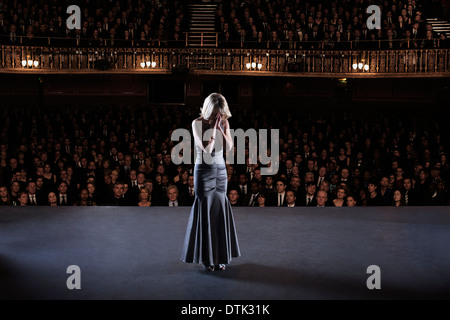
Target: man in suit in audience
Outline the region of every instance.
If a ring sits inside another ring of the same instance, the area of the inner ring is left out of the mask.
[[[276,189],[274,185],[274,180],[273,176],[269,175],[267,176],[265,176],[265,183],[262,188],[262,192],[265,196],[267,199],[271,193],[276,192]]]
[[[348,168],[342,168],[340,173],[340,177],[339,184],[343,183],[344,184],[351,190],[351,184],[350,173]]]
[[[420,205],[419,199],[420,197],[418,193],[413,187],[413,182],[412,178],[408,177],[404,177],[403,182],[404,193],[404,197],[405,205],[408,206],[415,206]]]
[[[127,194],[131,201],[139,202],[138,198],[140,190],[140,189],[137,177],[137,172],[135,169],[131,169],[129,173],[128,178],[128,179],[123,180],[128,184],[129,188]],[[144,179],[142,179],[141,187],[145,186],[144,185]],[[145,174],[142,174],[142,177],[145,178]],[[153,205],[153,200],[152,203]]]
[[[289,189],[286,193],[286,197],[287,207],[296,207],[296,197],[294,192],[290,190]]]
[[[325,166],[320,166],[317,172],[316,186],[318,190],[320,188],[320,184],[324,181],[328,180],[327,173],[327,167]]]
[[[239,175],[239,181],[237,187],[239,190],[240,198],[243,199],[244,203],[247,199],[247,196],[250,192],[249,187],[248,180],[247,176],[243,173],[242,173],[240,174]]]
[[[316,207],[325,207],[327,206],[328,196],[326,192],[322,190],[319,190],[317,193],[317,203]]]
[[[279,206],[277,207],[285,206],[287,205],[286,198],[286,182],[281,179],[276,182],[276,188],[277,192],[271,194],[270,196],[268,205],[271,206]]]
[[[191,174],[189,174],[188,181],[188,188],[187,201],[187,205],[192,206],[193,202],[194,204],[195,197],[194,180],[194,176]]]
[[[66,181],[60,181],[58,187],[58,192],[57,196],[58,206],[70,206],[73,204],[74,200],[70,194],[68,192],[68,185]]]
[[[419,22],[415,21],[412,26],[411,31],[411,37],[414,41],[415,40],[419,39],[423,37],[423,32],[420,30],[419,25],[420,25]]]
[[[292,176],[290,181],[290,185],[288,189],[289,190],[294,192],[297,200],[297,205],[299,203],[300,195],[303,194],[303,191],[301,187],[301,180],[299,176],[297,175],[293,175],[295,176]]]
[[[178,174],[177,167],[172,161],[171,159],[171,155],[169,152],[168,154],[164,154],[163,159],[163,164],[165,168],[165,174],[167,174],[170,180],[173,181],[173,178]]]
[[[318,42],[322,40],[322,35],[317,24],[314,24],[313,28],[309,33],[309,41],[316,42]]]
[[[37,206],[46,204],[47,201],[45,201],[40,197],[39,197],[37,193],[36,182],[33,180],[29,180],[27,183],[27,187],[26,187],[28,195],[28,205],[31,206]]]
[[[8,39],[7,43],[11,45],[18,45],[20,42],[19,36],[17,32],[16,31],[16,26],[15,24],[11,24],[10,27]]]
[[[127,200],[124,196],[124,183],[120,181],[116,181],[113,186],[112,193],[113,194],[109,193],[104,202],[104,205],[111,206],[126,206],[128,205]]]
[[[231,205],[232,206],[241,206],[241,202],[239,199],[239,191],[235,188],[231,187],[228,192],[228,198]]]
[[[285,166],[283,172],[286,176],[286,179],[289,181],[293,175],[293,167],[294,165],[292,159],[287,158],[285,162]]]
[[[306,187],[306,191],[300,195],[299,204],[301,206],[316,206],[317,203],[315,194],[317,189],[315,183],[313,182],[309,182]]]
[[[174,185],[169,185],[167,188],[166,197],[167,197],[166,201],[166,205],[169,206],[174,207],[181,206],[185,206],[188,204],[187,203],[183,197],[182,194],[179,193],[178,188]]]
[[[314,181],[318,176],[318,172],[315,168],[315,160],[311,158],[308,158],[306,162],[305,173],[310,172],[313,174],[314,178]]]
[[[135,170],[136,169],[133,165],[133,160],[131,155],[125,155],[125,157],[123,165],[122,164],[120,174],[120,178],[122,181],[126,181],[130,179],[130,176],[131,170]]]
[[[260,190],[259,191],[260,187],[259,184],[256,182],[252,182],[251,185],[250,191],[246,197],[245,198],[244,206],[256,206],[258,205],[257,198],[259,196]]]
[[[253,176],[250,182],[256,182],[261,185],[265,182],[264,181],[262,174],[261,176],[261,168],[256,166],[253,172]]]

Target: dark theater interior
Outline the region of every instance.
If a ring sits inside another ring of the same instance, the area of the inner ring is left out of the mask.
[[[413,300],[450,298],[450,257],[447,246],[450,240],[450,1],[444,0],[147,0],[0,0],[0,300],[168,300],[176,303],[170,312],[180,316],[189,303],[216,302],[216,315],[226,312],[225,301],[254,300],[266,305],[272,303],[271,315],[277,316],[283,305],[276,305],[274,300]],[[269,146],[270,153],[278,155],[271,175],[260,174],[275,162],[251,161],[252,145],[245,139],[245,164],[226,160],[226,202],[233,209],[241,253],[224,272],[207,273],[195,264],[183,264],[180,258],[188,218],[196,203],[194,139],[189,143],[192,162],[175,164],[173,151],[179,142],[171,136],[178,129],[192,130],[193,120],[199,117],[205,100],[215,92],[225,97],[232,116],[228,119],[231,129],[276,131],[280,138]],[[370,24],[370,16],[379,22],[379,29]],[[381,14],[366,8],[375,5]],[[368,271],[375,264],[379,273]]]

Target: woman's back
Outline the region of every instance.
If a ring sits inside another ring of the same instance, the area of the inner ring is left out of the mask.
[[[196,156],[194,164],[200,163],[205,164],[225,164],[223,156],[223,144],[217,139],[222,139],[221,133],[217,130],[215,138],[215,146],[213,150],[210,154],[204,151],[201,146],[197,143],[195,143]],[[207,130],[202,129],[202,133],[201,137],[203,138]],[[194,121],[198,121],[200,126],[202,121],[200,117]]]

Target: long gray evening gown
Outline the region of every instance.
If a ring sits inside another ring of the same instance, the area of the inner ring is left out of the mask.
[[[227,264],[235,257],[240,257],[240,251],[235,226],[232,208],[226,193],[227,191],[227,175],[225,163],[223,156],[223,147],[217,152],[213,151],[210,155],[206,155],[201,148],[195,143],[197,155],[194,168],[194,185],[195,199],[191,209],[187,227],[181,260],[188,263],[197,263],[209,266],[223,264]],[[205,156],[210,156],[214,161],[210,165],[211,161],[205,161]]]

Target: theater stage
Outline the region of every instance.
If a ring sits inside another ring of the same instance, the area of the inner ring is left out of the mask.
[[[206,273],[199,265],[185,264],[179,260],[190,207],[154,207],[150,208],[128,207],[47,207],[31,208],[1,207],[0,215],[0,299],[187,299],[191,300],[232,299],[290,300],[295,299],[423,299],[450,298],[450,207],[392,208],[247,208],[239,207],[234,210],[242,257],[233,260],[225,272]],[[81,290],[70,290],[66,288],[67,266],[78,265],[81,271]],[[366,283],[369,276],[366,269],[371,265],[379,265],[381,273],[381,289],[368,290]]]

